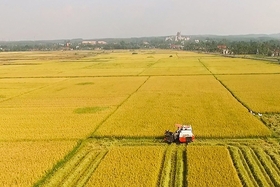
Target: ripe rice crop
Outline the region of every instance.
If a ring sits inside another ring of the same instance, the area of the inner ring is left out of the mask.
[[[187,178],[188,186],[194,186],[198,187],[203,186],[242,186],[242,185],[238,177],[226,147],[220,146],[187,146],[187,163],[188,167]]]
[[[103,186],[101,187],[108,186],[106,187],[115,186],[157,186],[157,183],[164,151],[165,147],[150,146],[140,147],[127,147],[116,147],[111,149],[107,154],[93,174],[89,181],[88,186],[96,186],[94,187]]]
[[[28,78],[26,83],[28,90],[20,91],[11,98],[1,102],[0,115],[0,133],[2,134],[0,138],[2,140],[37,139],[83,138],[95,130],[96,126],[114,110],[122,102],[145,81],[148,77],[125,77],[121,78],[93,78],[61,79],[54,81],[53,79],[37,79],[33,82]],[[18,87],[22,88],[24,84],[21,79],[20,84],[16,83],[18,79],[13,79],[13,81],[9,81],[9,88]],[[41,80],[45,85],[40,88],[38,85]]]
[[[235,137],[258,136],[265,136],[270,135],[270,131],[256,118],[249,113],[246,108],[236,101],[236,100],[213,76],[181,76],[179,77],[174,76],[170,77],[152,77],[133,95],[106,121],[99,128],[94,135],[100,136],[135,137],[162,137],[165,129],[175,130],[174,124],[179,123],[191,124],[194,130],[194,134],[198,137]]]
[[[280,186],[280,168],[277,164],[277,158],[279,158],[279,155],[276,156],[276,158],[272,155],[276,153],[269,153],[264,149],[268,149],[259,145],[255,146],[255,145],[249,146],[251,145],[237,145],[236,147],[232,146],[229,146],[229,150],[230,150],[233,161],[238,172],[242,182],[244,186]]]
[[[279,106],[280,100],[280,74],[271,74],[269,75],[231,75],[217,76],[233,93],[240,100],[247,105],[250,109],[254,111],[263,113],[268,112],[272,112],[276,113],[280,112],[280,104]]]
[[[22,187],[30,186],[38,180],[49,170],[61,159],[76,145],[75,141],[51,141],[47,142],[0,142],[0,186],[24,186]]]
[[[210,74],[208,70],[200,63],[196,57],[180,58],[176,57],[169,58],[165,58],[158,61],[144,71],[141,75],[181,75],[200,74]]]
[[[243,74],[264,73],[280,73],[280,67],[278,64],[274,64],[269,62],[256,60],[246,59],[236,58],[216,57],[212,57],[204,56],[200,58],[201,60],[213,74]]]
[[[36,79],[25,79],[21,78],[23,79],[0,79],[0,86],[1,84],[0,91],[0,102],[3,103],[3,101],[8,100],[33,91],[47,86],[61,81],[65,79],[61,79]]]

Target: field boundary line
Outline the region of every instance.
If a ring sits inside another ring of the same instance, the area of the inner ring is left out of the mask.
[[[74,141],[79,142],[77,141],[82,141],[85,139],[79,138],[52,138],[48,139],[14,139],[16,140],[8,139],[0,139],[0,143],[4,143],[9,142],[13,143],[22,142],[57,142],[70,141]]]
[[[99,165],[102,161],[109,151],[105,150],[107,151],[101,151],[97,156],[92,162],[87,169],[85,173],[83,173],[82,178],[78,179],[77,183],[76,184],[77,186],[81,184],[83,185],[81,186],[85,186],[87,184],[91,177],[94,173],[94,172],[98,167]]]
[[[187,150],[187,146],[183,149],[185,150],[182,150],[183,161],[182,161],[183,163],[183,167],[182,165],[183,169],[183,182],[182,180],[183,184],[183,187],[188,187],[188,182],[187,178],[188,174],[188,164],[187,160],[188,156],[187,153],[188,155]]]
[[[84,78],[97,78],[101,77],[107,78],[126,77],[139,77],[156,76],[154,77],[161,76],[165,76],[163,77],[172,76],[200,76],[213,75],[211,74],[205,74],[201,73],[195,74],[196,73],[184,74],[171,74],[167,75],[161,74],[151,74],[143,75],[142,73],[146,70],[150,68],[151,67],[148,67],[141,72],[137,74],[131,75],[97,75],[89,76],[91,75],[85,76],[47,76],[39,77],[41,76],[33,77],[0,77],[0,80],[9,79],[58,79],[56,78],[65,79]],[[212,74],[215,75],[280,75],[280,71],[279,73],[226,73],[222,73]]]
[[[56,172],[66,163],[74,157],[77,153],[78,152],[85,146],[84,143],[86,141],[82,140],[80,141],[78,141],[76,146],[71,150],[61,159],[50,169],[46,172],[46,174],[42,176],[39,180],[35,182],[33,186],[36,187],[42,186],[44,184],[49,181]]]
[[[137,74],[137,76],[145,76],[140,74],[144,73],[146,70],[147,70],[151,68],[153,66],[158,63],[163,59],[164,59],[166,58],[161,58],[159,59],[146,68],[144,70]]]
[[[1,103],[8,101],[21,96],[31,93],[35,91],[43,89],[54,84],[56,84],[67,80],[69,80],[64,78],[63,80],[58,81],[54,83],[47,84],[47,85],[36,88],[25,92],[11,97],[5,99],[1,101],[0,102]]]
[[[272,182],[275,186],[280,186],[280,182],[279,169],[270,158],[270,156],[268,160],[267,154],[262,150],[264,149],[254,148],[252,147],[251,149],[255,156],[256,157],[257,157],[259,161],[268,175],[268,176]]]
[[[221,80],[217,78],[215,74],[199,59],[198,60],[211,74],[227,91],[236,99],[239,103],[249,111],[251,111],[251,110],[248,105],[247,105],[243,102],[236,96],[235,95]]]
[[[167,149],[166,147],[163,153],[161,162],[159,171],[158,173],[157,186],[161,186],[162,184],[162,180],[163,182],[162,178],[165,176],[163,176],[164,174],[163,172],[166,161],[166,158],[169,148],[168,146]]]
[[[102,124],[106,122],[120,107],[130,98],[149,80],[151,76],[148,76],[146,80],[133,92],[124,100],[117,106],[115,110],[111,113],[97,125],[94,131],[90,133],[89,137],[87,138],[94,137],[94,134]]]
[[[271,182],[269,177],[265,175],[267,175],[267,174],[263,167],[259,162],[259,161],[255,156],[250,147],[242,145],[243,146],[239,146],[239,148],[241,151],[253,175],[255,179],[259,186],[274,186],[272,182]],[[268,179],[269,178],[269,181]]]
[[[87,157],[93,156],[90,154],[95,154],[90,151],[91,150],[86,150],[84,154],[76,160],[74,160],[73,168],[72,166],[71,168],[72,164],[66,162],[65,165],[68,165],[70,170],[68,171],[66,170],[67,166],[66,168],[61,167],[62,171],[62,175],[58,180],[57,184],[54,184],[58,186],[63,186],[69,181],[75,181],[77,171],[79,168],[79,166],[83,164],[89,158]],[[51,177],[51,179],[54,178],[55,174]],[[83,150],[81,150],[76,153],[76,154],[82,151]],[[72,157],[71,161],[73,159]],[[64,171],[66,172],[63,172]]]
[[[229,153],[234,167],[240,181],[243,186],[259,186],[257,182],[252,174],[251,170],[245,160],[244,156],[238,147],[230,145],[228,145],[227,148]]]

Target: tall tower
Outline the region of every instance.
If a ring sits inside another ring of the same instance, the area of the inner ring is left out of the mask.
[[[181,32],[177,32],[175,39],[175,41],[178,41],[182,39],[181,34]]]

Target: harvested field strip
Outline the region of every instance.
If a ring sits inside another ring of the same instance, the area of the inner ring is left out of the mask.
[[[172,144],[167,146],[159,140],[151,139],[86,139],[71,158],[50,175],[48,181],[41,186],[102,186],[103,181],[107,180],[102,175],[107,175],[112,178],[111,181],[120,180],[128,180],[127,186],[137,186],[149,176],[141,176],[137,184],[129,183],[131,176],[140,175],[149,171],[155,180],[147,179],[151,181],[146,183],[147,186],[162,186],[160,187],[173,186],[183,187],[190,186],[206,186],[196,181],[212,181],[211,186],[218,186],[221,182],[220,173],[226,173],[225,170],[230,173],[228,178],[224,176],[227,180],[234,180],[233,185],[229,186],[279,186],[279,161],[280,155],[278,154],[279,148],[278,140],[273,138],[265,140],[261,139],[249,139],[245,140],[239,139],[226,139],[198,140],[187,146],[188,154],[187,153],[185,144],[178,145]],[[207,180],[201,179],[199,175],[210,176]],[[261,172],[262,178],[254,173],[256,170]],[[101,173],[101,162],[103,168]],[[106,185],[113,186],[107,182]],[[194,170],[199,174],[194,174]],[[145,167],[140,165],[144,163]],[[97,179],[99,182],[95,183]]]
[[[256,186],[254,187],[259,186],[257,182],[252,174],[248,165],[243,155],[239,149],[237,147],[229,146],[228,148],[230,152],[234,165],[238,173],[238,175],[241,181],[243,186],[245,187]]]
[[[81,160],[77,166],[78,167],[73,168],[66,178],[58,185],[64,187],[71,186],[75,186],[80,177],[83,176],[84,173],[93,160],[96,158],[99,153],[100,152],[91,151],[86,155],[84,156],[82,160]]]
[[[185,145],[180,145],[180,146],[173,144],[171,146],[170,144],[166,151],[162,169],[160,177],[159,186],[163,187],[167,187],[171,186],[180,187],[184,186],[185,178],[184,174],[186,165],[184,161],[184,156],[186,151],[185,149]]]
[[[84,157],[84,158],[75,169],[75,170],[68,175],[68,178],[60,185],[63,187],[73,186],[74,187],[80,185],[78,186],[83,186],[90,178],[93,172],[96,168],[104,156],[107,152],[107,151],[98,152],[94,151],[91,151],[89,154]]]
[[[75,186],[83,184],[85,184],[91,176],[91,175],[101,160],[107,152],[106,150],[96,149],[91,149],[87,146],[83,146],[83,147],[79,149],[73,157],[61,167],[48,179],[44,182],[42,186]]]
[[[279,154],[276,154],[275,152],[268,150],[264,151],[268,154],[266,155],[269,155],[271,159],[271,161],[272,159],[274,163],[280,170],[280,158]]]
[[[240,146],[240,149],[242,153],[243,154],[246,161],[250,168],[252,173],[254,176],[256,180],[260,187],[261,186],[274,186],[274,185],[271,180],[269,176],[266,172],[264,168],[255,154],[249,147],[245,146]]]
[[[185,145],[180,145],[177,150],[176,161],[176,174],[174,179],[175,181],[175,187],[185,187],[186,181],[186,171],[187,167],[186,160],[186,149]]]
[[[99,153],[97,157],[92,161],[94,162],[90,164],[86,171],[86,172],[82,173],[84,174],[80,176],[80,178],[75,185],[72,186],[75,186],[82,185],[82,186],[86,184],[99,164],[107,153],[107,151],[103,151]]]
[[[279,168],[278,168],[267,154],[262,149],[258,147],[254,147],[253,150],[259,160],[266,171],[271,180],[275,186],[280,186],[280,172]]]
[[[159,186],[163,187],[174,186],[175,171],[176,167],[176,145],[172,144],[174,145],[171,145],[167,148],[163,162],[163,166],[162,168],[161,175],[159,183]]]

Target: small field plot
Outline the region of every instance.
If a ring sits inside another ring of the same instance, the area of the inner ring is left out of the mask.
[[[158,179],[161,167],[161,165],[164,153],[165,147],[155,146],[138,146],[129,147],[123,146],[125,147],[115,147],[110,150],[95,171],[89,181],[87,186],[102,186],[133,186],[137,187],[142,186],[157,186]]]
[[[210,74],[208,70],[199,62],[197,57],[191,57],[193,56],[183,58],[179,58],[176,56],[171,56],[173,57],[165,58],[160,60],[149,68],[148,68],[141,74],[144,75],[181,75],[200,74]]]
[[[125,51],[127,52],[119,52],[99,54],[91,58],[87,58],[87,62],[80,62],[78,63],[84,65],[63,73],[63,75],[70,76],[80,75],[85,76],[106,76],[129,75],[138,75],[153,64],[159,60],[157,59],[164,57],[169,57],[165,54],[148,54],[144,52],[137,51],[131,52]]]
[[[240,100],[252,110],[256,112],[267,113],[280,113],[280,74],[273,74],[269,75],[233,75],[217,76],[233,93]]]
[[[163,52],[131,51],[103,52],[79,52],[73,53],[68,52],[64,53],[54,52],[48,54],[35,52],[33,53],[20,54],[16,53],[14,57],[8,53],[4,55],[0,56],[0,77],[4,78],[7,77],[63,77],[108,76],[127,75],[137,75],[139,74],[162,58],[168,58],[167,51]],[[169,53],[175,56],[174,51]]]
[[[4,100],[8,100],[19,96],[25,94],[26,94],[35,90],[41,89],[57,82],[64,80],[65,79],[0,79],[0,103],[4,101]]]
[[[41,89],[38,89],[2,102],[0,110],[0,134],[1,132],[0,140],[48,139],[75,138],[83,138],[92,133],[100,122],[105,118],[132,93],[148,78],[146,77],[122,77],[118,78],[82,78],[63,80],[49,85]],[[17,85],[16,78],[14,84]],[[34,83],[38,83],[37,78]]]
[[[270,135],[269,129],[256,118],[249,113],[246,108],[241,105],[213,76],[173,76],[171,77],[152,77],[133,95],[106,121],[98,128],[94,135],[98,136],[135,137],[162,137],[165,129],[175,130],[174,124],[179,123],[192,124],[194,133],[197,137],[235,137],[258,136],[265,136]]]
[[[199,59],[202,61],[213,74],[245,74],[266,73],[280,73],[280,68],[279,64],[274,64],[270,62],[256,60],[246,59],[235,58],[217,57],[208,57],[206,56]]]
[[[229,153],[225,146],[187,146],[187,164],[188,168],[187,175],[187,180],[188,186],[194,186],[198,187],[203,186],[203,187],[210,186],[214,187],[227,186],[232,186],[236,187],[239,186],[241,187],[242,185],[239,179],[236,171],[233,164]]]
[[[73,149],[76,144],[75,141],[51,141],[47,142],[0,142],[0,186],[31,186],[38,180],[45,175],[47,171],[51,169],[59,160],[63,159],[66,154]]]
[[[54,77],[63,76],[63,73],[75,69],[81,68],[85,66],[80,60],[88,56],[94,56],[94,54],[87,52],[79,52],[78,53],[72,52],[35,52],[1,53],[0,56],[0,77],[4,78],[5,77],[19,77],[17,78],[26,77]],[[82,63],[76,63],[80,61]]]

